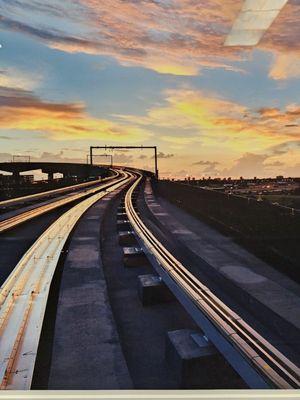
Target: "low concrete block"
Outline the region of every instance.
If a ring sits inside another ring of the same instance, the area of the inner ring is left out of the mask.
[[[127,219],[127,215],[126,212],[117,212],[117,220],[125,220]]]
[[[185,329],[167,332],[165,353],[166,359],[175,375],[178,381],[179,387],[185,389],[204,389],[247,388],[242,380],[207,338],[203,334],[193,330]]]
[[[120,220],[124,220],[128,219],[126,212],[118,212],[117,214],[117,218],[118,222]],[[139,215],[139,212],[137,212],[137,215]]]
[[[123,219],[121,220],[117,220],[117,228],[119,232],[122,231],[123,231],[131,230],[131,225],[128,219]]]
[[[137,244],[137,240],[134,234],[134,231],[130,230],[131,231],[123,231],[119,232],[119,244],[122,246],[133,246]]]
[[[142,249],[138,247],[123,247],[123,251],[124,257],[123,255],[124,265],[126,267],[135,267],[144,265],[149,263]]]
[[[142,275],[138,276],[138,294],[141,301],[144,306],[146,306],[161,303],[169,302],[175,299],[172,293],[159,276],[151,274]]]

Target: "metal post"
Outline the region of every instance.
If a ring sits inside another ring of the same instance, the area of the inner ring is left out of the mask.
[[[90,147],[90,164],[93,165],[92,152],[93,147],[91,145]]]
[[[90,146],[90,164],[93,164],[93,158],[92,149],[104,149],[105,151],[109,149],[113,150],[116,149],[154,149],[155,172],[155,175],[158,180],[158,161],[157,150],[157,146],[110,146],[104,145],[106,146]],[[113,159],[111,155],[111,165],[113,165]]]
[[[158,178],[158,167],[157,163],[158,165],[157,160],[157,146],[154,146],[154,150],[155,154],[154,153],[155,161],[155,174],[157,180]]]

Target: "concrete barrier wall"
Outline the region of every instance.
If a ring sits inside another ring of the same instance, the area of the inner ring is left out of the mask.
[[[181,183],[166,181],[155,181],[154,186],[155,192],[195,216],[211,224],[226,233],[231,235],[238,241],[261,257],[270,262],[283,272],[299,282],[300,278],[300,254],[299,249],[300,227],[300,216],[297,212],[293,215],[289,209],[279,208],[265,202],[250,201],[246,198],[234,196]]]

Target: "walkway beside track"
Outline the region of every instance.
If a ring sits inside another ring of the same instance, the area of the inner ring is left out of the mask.
[[[102,199],[89,209],[80,220],[72,236],[62,275],[55,326],[52,357],[48,389],[98,390],[103,389],[129,389],[133,387],[122,351],[114,319],[108,299],[106,281],[103,273],[100,249],[100,223],[108,203],[120,190],[118,190]]]
[[[285,338],[286,343],[298,353],[298,362],[300,353],[300,321],[299,317],[300,301],[300,286],[296,283],[253,255],[233,241],[230,237],[225,236],[201,221],[163,199],[155,197],[152,191],[151,185],[147,182],[145,190],[146,203],[160,226],[171,233],[173,237],[193,254],[204,260],[204,264],[199,266],[199,274],[203,273],[219,283],[224,290],[247,305],[248,310],[258,317]]]

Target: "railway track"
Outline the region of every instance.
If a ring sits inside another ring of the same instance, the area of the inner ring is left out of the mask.
[[[261,376],[265,383],[264,387],[287,389],[300,388],[300,369],[253,329],[238,315],[229,308],[179,262],[159,241],[144,224],[133,205],[132,198],[132,194],[136,190],[142,179],[142,175],[138,174],[138,178],[129,189],[126,194],[125,201],[125,207],[128,218],[133,228],[149,254],[153,255],[160,265],[161,269],[181,290],[192,302],[196,306],[197,312],[202,313],[218,331],[231,345],[230,351],[237,352],[258,375]],[[219,346],[218,340],[215,340],[214,345]],[[229,356],[228,361],[232,363],[232,358]],[[204,330],[205,334],[210,337],[209,333]]]
[[[25,254],[0,289],[0,389],[30,389],[38,345],[51,282],[56,267],[62,250],[71,231],[84,212],[92,205],[107,194],[132,181],[125,198],[125,207],[128,218],[139,239],[148,253],[152,255],[158,263],[160,268],[183,294],[188,297],[199,313],[207,318],[220,335],[229,343],[233,351],[238,353],[247,364],[251,368],[260,376],[265,383],[263,387],[291,389],[300,387],[300,369],[295,365],[253,329],[241,318],[229,308],[179,262],[159,241],[145,225],[133,205],[132,195],[141,183],[142,175],[136,172],[126,172],[119,171],[118,176],[114,181],[106,184],[99,189],[93,188],[88,198],[83,197],[79,203],[64,214],[47,229]],[[205,333],[214,343],[218,349],[218,342],[201,326]]]
[[[82,183],[64,187],[37,193],[20,197],[10,198],[12,199],[4,200],[0,201],[0,208],[4,207],[8,207],[17,203],[21,203],[39,199],[44,197],[51,196],[76,190],[91,186],[104,181],[112,179],[118,175],[115,170],[111,170],[114,174],[114,176],[107,177],[100,180],[98,179]]]
[[[66,205],[82,199],[103,190],[111,184],[109,183],[102,184],[104,182],[108,182],[118,178],[120,173],[118,171],[115,176],[103,179],[99,184],[92,188],[82,191],[78,193],[69,195],[69,196],[52,202],[44,205],[35,207],[35,208],[18,214],[12,217],[0,221],[0,233],[4,232],[13,228],[36,217],[40,216],[46,213]],[[90,185],[90,181],[88,186],[87,183],[72,186],[75,190],[81,190]],[[25,196],[23,199],[31,198],[37,195],[41,195],[41,193],[35,195]],[[55,194],[60,194],[62,189],[57,189],[59,190],[54,190]],[[49,193],[48,191],[43,193]]]
[[[118,171],[118,177],[114,181],[90,192],[90,196],[80,202],[65,213],[46,230],[24,255],[2,286],[0,290],[0,388],[24,390],[30,389],[41,330],[51,282],[54,273],[62,250],[74,226],[85,211],[100,199],[109,193],[128,183],[133,179],[133,175],[129,172]]]

